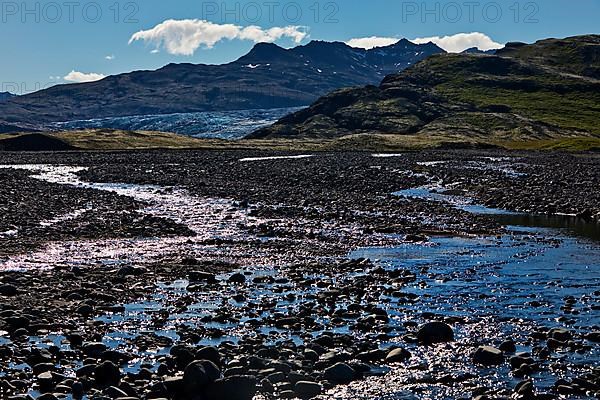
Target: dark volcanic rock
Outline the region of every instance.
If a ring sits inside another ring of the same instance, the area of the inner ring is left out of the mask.
[[[16,287],[12,285],[6,284],[4,285],[0,285],[0,296],[6,296],[8,297],[17,295],[18,291]]]
[[[351,367],[347,364],[341,362],[325,369],[324,374],[324,378],[332,382],[342,384],[351,382],[356,376],[356,371]]]
[[[302,399],[309,399],[317,396],[321,394],[322,390],[321,385],[315,382],[309,381],[297,381],[294,386],[294,391],[297,396]]]
[[[394,363],[403,361],[409,358],[410,358],[411,354],[406,350],[402,348],[396,348],[398,349],[391,350],[387,355],[385,359],[386,362],[390,363]]]
[[[183,383],[187,392],[191,394],[198,393],[202,390],[209,384],[215,382],[220,377],[221,373],[218,367],[213,362],[206,360],[192,361],[185,369],[183,379]]]
[[[111,386],[118,385],[121,378],[121,373],[118,366],[110,361],[104,361],[104,362],[95,367],[94,375],[96,382],[100,385],[106,385]]]
[[[495,348],[490,346],[481,346],[473,353],[473,359],[474,363],[484,365],[496,365],[501,364],[504,360],[504,356],[501,350]]]
[[[252,400],[257,391],[256,377],[250,376],[239,375],[237,376],[230,376],[217,380],[206,388],[205,395],[207,399],[222,400]]]
[[[432,344],[436,343],[454,341],[454,333],[451,327],[447,324],[440,322],[431,322],[426,324],[419,329],[417,333],[417,338],[421,343],[428,344]]]

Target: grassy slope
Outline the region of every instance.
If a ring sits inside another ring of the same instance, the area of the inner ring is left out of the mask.
[[[574,129],[600,135],[600,126],[598,122],[600,115],[600,81],[591,77],[573,75],[542,64],[539,58],[530,58],[520,59],[519,53],[510,53],[515,59],[502,59],[498,57],[489,57],[457,55],[434,56],[416,65],[412,72],[418,76],[431,79],[434,87],[437,92],[452,100],[472,104],[481,110],[493,106],[507,107],[513,113],[538,121],[565,129]],[[526,46],[522,51],[528,54],[530,46]]]
[[[360,151],[386,152],[430,149],[448,147],[482,147],[493,146],[514,150],[552,150],[573,151],[600,150],[600,138],[561,138],[545,140],[526,141],[488,140],[480,138],[467,141],[462,137],[450,135],[418,135],[364,134],[346,136],[333,139],[289,139],[283,138],[230,141],[214,139],[197,139],[174,134],[157,132],[95,131],[74,131],[48,134],[82,150],[111,151],[116,150],[173,149],[209,149],[216,150],[249,149],[292,151],[343,151],[347,150]],[[0,136],[1,141],[16,135]]]
[[[185,136],[169,133],[138,131],[134,132],[130,131],[110,130],[84,130],[80,131],[71,131],[56,133],[48,133],[48,135],[58,138],[79,149],[94,150],[138,149],[165,148],[197,148],[202,146],[202,142],[197,139]]]
[[[463,142],[508,143],[514,141],[556,140],[577,137],[600,137],[600,37],[592,35],[544,42],[510,49],[498,56],[451,54],[432,56],[401,73],[386,77],[379,88],[357,88],[340,91],[321,98],[307,109],[285,118],[271,127],[255,132],[254,137],[338,138],[349,135],[354,139],[345,142],[356,143],[361,134],[404,135],[410,136],[401,142]],[[400,141],[395,139],[385,140],[386,144]]]

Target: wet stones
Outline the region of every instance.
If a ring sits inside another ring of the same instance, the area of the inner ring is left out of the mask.
[[[77,308],[76,313],[81,315],[87,317],[93,314],[94,312],[94,307],[88,304],[83,304]]]
[[[51,372],[41,372],[37,377],[37,381],[42,391],[46,391],[51,390],[54,386],[54,378]]]
[[[532,358],[531,354],[525,352],[521,352],[516,354],[509,359],[510,366],[513,373],[516,377],[521,377],[530,375],[530,374],[538,369],[536,361]]]
[[[189,281],[195,283],[199,282],[212,283],[216,283],[217,281],[215,274],[203,271],[193,271],[188,274]]]
[[[256,378],[252,376],[242,375],[230,376],[217,380],[212,384],[207,386],[204,392],[206,399],[219,400],[252,400],[257,391],[257,385]]]
[[[426,242],[430,239],[425,235],[417,233],[412,233],[414,234],[407,234],[404,239],[406,242],[415,243],[419,243]]]
[[[111,386],[118,385],[121,378],[121,373],[118,366],[110,361],[104,361],[104,362],[96,366],[94,372],[94,376],[97,384],[102,385]]]
[[[182,382],[184,386],[186,393],[191,394],[199,393],[202,390],[209,384],[215,382],[220,377],[221,373],[218,367],[212,362],[207,360],[192,361],[185,369]]]
[[[429,322],[424,325],[418,330],[417,335],[417,339],[420,343],[428,345],[437,343],[450,342],[454,340],[454,332],[452,328],[447,324],[442,322]]]
[[[219,351],[216,347],[209,346],[203,347],[198,350],[195,355],[196,359],[203,360],[208,360],[218,366],[221,365],[221,355]]]
[[[234,273],[229,277],[227,281],[230,283],[237,284],[243,284],[246,282],[246,278],[244,274],[240,273]]]
[[[572,335],[571,331],[568,330],[563,328],[552,328],[548,333],[548,337],[550,338],[561,342],[565,342],[572,339]]]
[[[19,329],[27,329],[30,325],[30,318],[26,316],[22,315],[16,315],[18,316],[13,316],[5,318],[4,320],[7,326],[6,327],[7,331],[13,333]]]
[[[525,380],[520,382],[515,386],[514,393],[524,398],[532,398],[534,394],[534,386],[532,381],[530,380]]]
[[[589,332],[585,335],[585,339],[591,342],[596,343],[600,343],[600,330],[596,330],[596,331]]]
[[[511,339],[509,339],[504,341],[499,345],[499,349],[504,352],[509,353],[514,353],[516,350],[516,346],[515,342]]]
[[[404,361],[410,358],[411,355],[409,351],[408,351],[403,348],[397,348],[390,351],[385,358],[386,363],[396,363]]]
[[[356,375],[356,371],[351,367],[347,364],[339,362],[332,366],[325,369],[323,375],[325,379],[333,383],[340,384],[346,384],[350,383],[354,379]]]
[[[144,268],[140,267],[136,267],[129,265],[120,268],[117,272],[117,276],[120,277],[135,276],[139,276],[147,272],[148,271]]]
[[[310,399],[317,396],[321,394],[322,390],[322,386],[319,383],[310,381],[297,381],[294,386],[294,392],[299,398],[304,399]]]
[[[103,352],[107,350],[107,346],[101,342],[93,342],[91,343],[87,343],[82,346],[82,351],[85,355],[90,357],[99,358]],[[80,336],[70,336],[75,340],[75,344],[72,343],[72,346],[76,346],[80,340]]]
[[[13,285],[7,284],[3,284],[1,285],[0,286],[0,296],[11,297],[16,296],[18,293],[17,287]]]
[[[190,363],[196,359],[194,352],[194,349],[188,346],[181,344],[177,344],[170,349],[170,353],[174,358],[176,365],[181,369],[186,368]]]
[[[485,366],[499,365],[504,362],[504,356],[501,350],[498,349],[491,346],[479,346],[473,355],[473,363]]]

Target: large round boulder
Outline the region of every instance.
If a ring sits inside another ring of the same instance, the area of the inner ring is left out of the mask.
[[[211,361],[207,360],[201,360],[197,361],[194,361],[187,365],[184,371],[183,383],[186,390],[189,394],[196,394],[210,384],[216,381],[221,375],[219,368]]]
[[[452,328],[448,324],[441,322],[429,322],[424,325],[419,329],[417,333],[417,337],[418,341],[424,344],[430,344],[446,342],[450,342],[454,340],[454,333]]]

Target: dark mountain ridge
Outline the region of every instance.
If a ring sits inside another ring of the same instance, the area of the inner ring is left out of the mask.
[[[12,98],[17,96],[9,92],[0,92],[0,102],[2,102]]]
[[[351,47],[343,43],[314,41],[291,49],[285,49],[273,44],[259,43],[247,54],[233,62],[221,65],[191,64],[170,64],[155,71],[139,71],[111,76],[95,82],[59,85],[37,92],[12,99],[0,105],[0,129],[3,125],[5,131],[36,129],[43,123],[84,119],[136,115],[180,113],[206,111],[291,107],[308,105],[320,96],[342,87],[378,83],[386,74],[399,71],[433,54],[443,53],[442,49],[431,43],[418,45],[402,39],[397,43],[389,46],[367,50]]]

